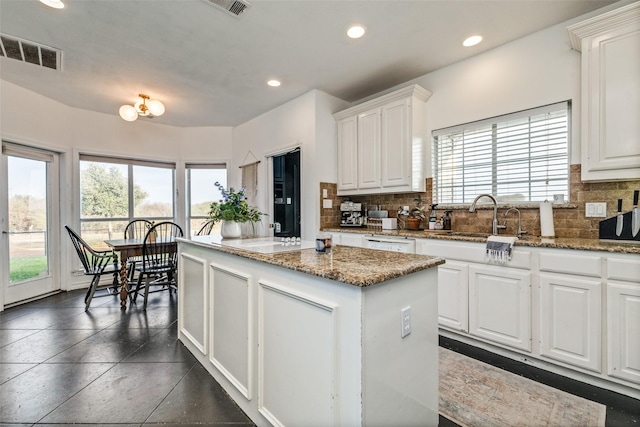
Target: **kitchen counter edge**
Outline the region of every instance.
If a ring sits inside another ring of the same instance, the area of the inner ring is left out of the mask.
[[[578,238],[545,238],[529,236],[525,236],[523,239],[519,239],[515,242],[515,246],[541,247],[551,248],[610,252],[621,253],[640,254],[640,243],[621,241]],[[365,228],[353,228],[325,227],[320,230],[324,232],[334,232],[353,233],[389,237],[396,237],[445,240],[485,243],[489,234],[479,233],[461,233],[444,231],[410,230],[373,230]]]
[[[331,254],[324,254],[318,253],[313,249],[302,249],[270,254],[266,254],[225,246],[209,241],[178,238],[177,241],[209,249],[250,259],[343,283],[359,287],[365,287],[424,270],[435,267],[446,262],[443,258],[422,255],[404,254],[361,248],[357,248],[338,245],[334,246]]]

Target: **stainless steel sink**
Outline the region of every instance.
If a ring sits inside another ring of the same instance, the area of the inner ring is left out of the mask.
[[[445,235],[452,236],[456,236],[474,238],[487,238],[492,235],[488,233],[463,232],[450,232]],[[531,240],[535,238],[534,236],[523,235],[517,238],[520,240]],[[498,235],[504,237],[517,237],[512,235]]]

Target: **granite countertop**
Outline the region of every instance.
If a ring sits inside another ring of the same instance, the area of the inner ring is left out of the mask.
[[[640,243],[608,240],[572,238],[544,238],[526,235],[515,242],[515,246],[541,247],[567,249],[599,251],[622,253],[640,254]],[[323,228],[322,231],[329,232],[341,232],[394,237],[416,238],[446,240],[474,242],[484,243],[489,235],[485,233],[470,233],[450,231],[428,230],[373,230],[365,228],[344,228],[337,227],[333,228]]]
[[[251,259],[359,287],[369,286],[392,279],[437,266],[446,262],[443,258],[420,255],[406,254],[337,245],[333,247],[331,253],[317,253],[314,248],[310,249],[298,248],[291,246],[291,250],[272,253],[263,253],[241,248],[241,246],[249,246],[255,241],[264,239],[242,239],[244,245],[228,245],[218,236],[195,236],[191,239],[178,239],[178,241],[192,244],[202,247]]]

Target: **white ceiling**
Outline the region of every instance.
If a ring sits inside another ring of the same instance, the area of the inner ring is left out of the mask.
[[[7,58],[0,58],[0,78],[71,106],[116,115],[121,104],[136,102],[138,93],[145,93],[164,102],[167,112],[153,122],[177,126],[236,126],[312,89],[317,89],[351,102],[521,37],[607,5],[614,1],[578,0],[526,0],[364,1],[281,1],[251,0],[251,6],[238,19],[201,0],[65,0],[66,7],[61,10],[52,9],[35,0],[0,0],[0,29],[3,33],[63,50],[62,71],[58,72]],[[361,39],[351,40],[345,36],[346,27],[354,23],[364,24],[369,32]],[[462,48],[463,38],[476,33],[483,35],[484,42],[473,48]],[[266,80],[279,78],[283,85],[278,88],[267,87]]]

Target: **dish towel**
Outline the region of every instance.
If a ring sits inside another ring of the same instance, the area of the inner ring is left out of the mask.
[[[488,260],[497,263],[503,264],[511,260],[511,254],[513,245],[517,239],[517,237],[492,236],[494,235],[488,237],[486,245],[486,255]]]

